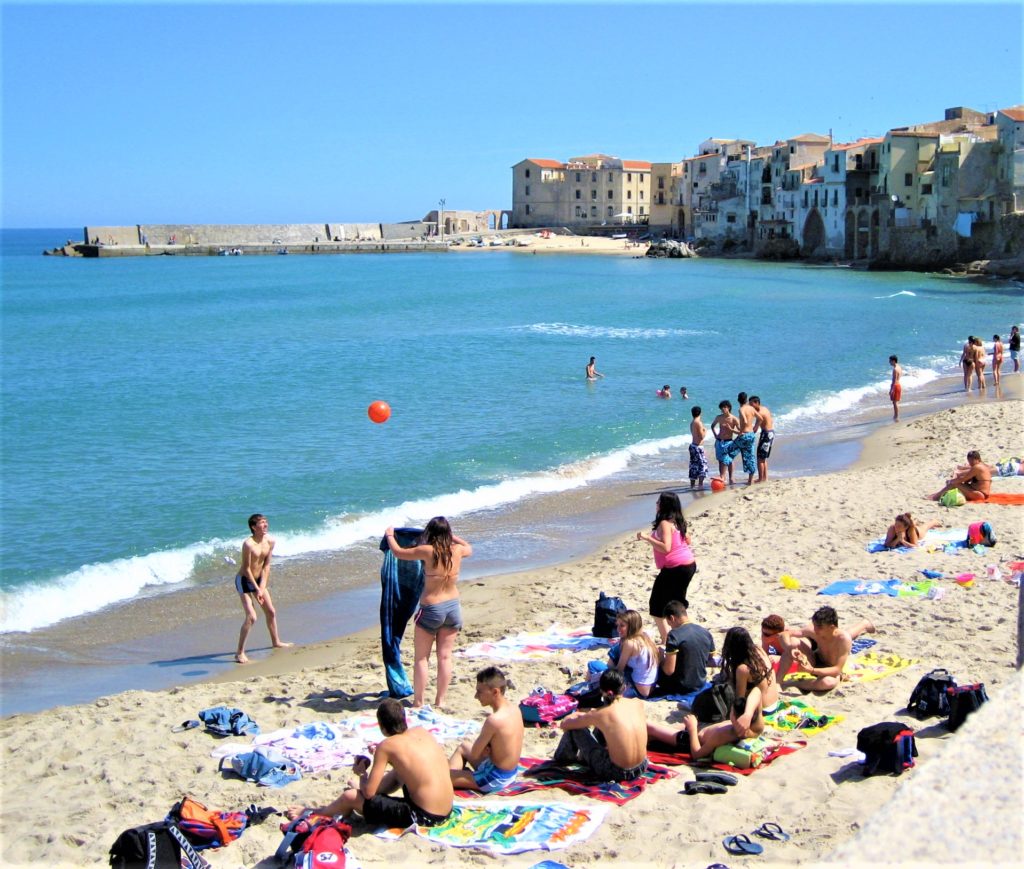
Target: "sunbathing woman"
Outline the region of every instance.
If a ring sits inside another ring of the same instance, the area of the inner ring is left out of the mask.
[[[884,544],[885,549],[896,549],[902,547],[915,547],[919,546],[928,530],[939,527],[940,523],[934,521],[919,525],[908,512],[896,516],[893,523],[887,531]]]
[[[443,706],[452,673],[452,654],[457,633],[462,627],[462,616],[457,585],[461,560],[472,555],[472,546],[466,541],[452,534],[448,521],[443,517],[434,517],[429,521],[418,545],[403,548],[396,542],[392,526],[386,530],[386,540],[391,551],[399,560],[420,560],[424,562],[425,582],[419,609],[415,617],[414,674],[414,708],[422,706],[427,682],[429,657],[436,638],[437,646],[437,687],[434,706]]]
[[[676,745],[690,752],[693,758],[705,757],[713,753],[715,748],[760,734],[764,728],[764,714],[773,712],[779,703],[779,686],[768,655],[756,646],[746,629],[736,626],[727,632],[722,649],[723,673],[732,683],[736,692],[736,700],[728,720],[700,728],[696,716],[688,715],[684,718],[682,727],[677,728],[651,723],[647,725],[649,739]]]
[[[634,610],[627,610],[616,617],[616,627],[620,640],[617,659],[613,663],[613,668],[626,675],[627,667],[630,671],[627,681],[631,681],[637,695],[645,698],[649,696],[658,676],[659,660],[659,652],[657,647],[649,636],[643,631],[643,620],[641,614]]]

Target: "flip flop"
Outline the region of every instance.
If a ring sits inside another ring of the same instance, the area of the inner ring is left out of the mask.
[[[764,849],[762,845],[751,841],[747,835],[742,834],[726,837],[723,841],[723,845],[728,852],[735,855],[756,855],[762,853]]]
[[[728,773],[722,772],[698,772],[695,777],[697,782],[712,782],[722,785],[733,786],[739,782],[737,777]]]
[[[721,784],[712,782],[689,781],[685,783],[683,792],[687,795],[710,794],[723,794],[727,792],[726,786]]]
[[[171,730],[176,733],[192,729],[197,728],[201,725],[201,722],[197,720],[187,720],[178,725],[172,727]]]
[[[753,831],[756,836],[776,841],[789,841],[790,835],[784,831],[777,823],[771,822],[765,822],[760,827]]]

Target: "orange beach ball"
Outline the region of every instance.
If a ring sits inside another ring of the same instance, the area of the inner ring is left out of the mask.
[[[371,403],[368,408],[367,412],[369,417],[373,422],[378,424],[386,422],[389,418],[391,414],[391,408],[387,402],[378,400]]]
[[[712,492],[720,492],[725,491],[726,485],[722,479],[718,478],[712,478],[710,482],[710,487]]]

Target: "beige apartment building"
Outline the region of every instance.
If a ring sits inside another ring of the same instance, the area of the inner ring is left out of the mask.
[[[569,158],[565,163],[548,159],[525,159],[513,166],[513,197],[511,227],[540,227],[563,226],[579,229],[585,227],[648,224],[651,211],[651,163],[646,161],[626,160],[601,154]]]

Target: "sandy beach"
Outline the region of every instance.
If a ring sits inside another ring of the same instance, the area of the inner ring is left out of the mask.
[[[464,243],[449,246],[449,252],[513,251],[522,254],[541,253],[556,253],[589,254],[637,257],[644,256],[648,248],[648,242],[632,242],[628,239],[597,236],[564,235],[554,234],[544,237],[537,233],[496,233],[504,240],[515,237],[522,244],[512,246],[498,245],[470,246]],[[633,234],[641,233],[646,228],[638,226],[625,227],[621,231]]]
[[[837,607],[841,625],[870,618],[877,626],[875,651],[918,661],[878,681],[851,681],[813,702],[820,711],[844,720],[806,739],[806,747],[772,762],[720,796],[686,796],[679,793],[694,771],[686,766],[609,815],[590,840],[566,850],[500,858],[503,865],[527,867],[549,857],[576,868],[603,862],[646,867],[814,863],[1012,863],[1021,854],[1022,724],[1015,716],[1020,710],[1020,679],[1015,668],[1018,588],[985,575],[986,569],[1024,556],[1024,507],[974,504],[949,510],[925,499],[973,447],[992,463],[1021,453],[1022,404],[1016,382],[1013,399],[961,406],[883,429],[870,437],[858,464],[835,474],[784,479],[699,499],[687,512],[699,570],[689,592],[692,618],[710,629],[719,646],[727,628],[741,624],[757,637],[761,618],[772,611],[801,624],[825,602]],[[264,789],[217,770],[216,739],[199,729],[173,734],[171,727],[214,705],[238,706],[266,731],[373,711],[384,682],[376,630],[283,652],[215,680],[159,692],[128,691],[87,704],[4,718],[0,725],[5,774],[0,829],[4,865],[100,866],[120,830],[159,819],[186,793],[217,809],[327,802],[351,777],[347,768],[310,776],[281,790]],[[631,533],[572,563],[465,584],[462,589],[466,626],[458,646],[559,625],[589,628],[598,592],[614,593],[644,613],[654,572],[650,549]],[[998,545],[983,552],[867,552],[866,543],[883,534],[896,513],[906,511],[953,529],[986,519],[996,530]],[[933,667],[947,667],[960,683],[983,681],[993,702],[953,735],[934,719],[917,723],[904,709],[917,679]],[[918,767],[901,777],[859,778],[851,759],[828,754],[855,746],[858,729],[889,719],[905,721],[918,730]],[[350,847],[362,865],[478,865],[495,859],[468,849],[446,849],[409,834],[397,842],[383,841],[357,823]],[[819,596],[816,592],[837,579],[920,580],[922,569],[979,576],[970,588],[940,578],[943,597]],[[559,691],[569,684],[562,667],[578,672],[601,653],[557,653],[546,659],[502,664],[516,685],[515,699],[539,685]],[[273,818],[226,848],[204,852],[214,867],[270,867],[281,835]],[[474,674],[488,659],[457,657],[447,712],[461,719],[482,720],[473,696]],[[765,821],[775,821],[792,835],[788,842],[767,842],[760,858],[731,858],[720,843],[728,834],[749,833]],[[935,789],[966,781],[972,773],[988,785],[970,811],[950,800],[934,802]],[[526,755],[547,756],[554,746],[553,731],[527,730]],[[676,703],[647,703],[648,720],[680,721]],[[1024,476],[995,478],[993,491],[1024,493]],[[553,789],[529,794],[531,799],[587,801]],[[783,588],[781,575],[796,577],[799,589]],[[908,829],[924,843],[905,848]],[[956,837],[960,847],[947,851],[942,837]],[[997,746],[997,764],[978,762],[990,753]],[[411,635],[403,647],[411,670]]]

